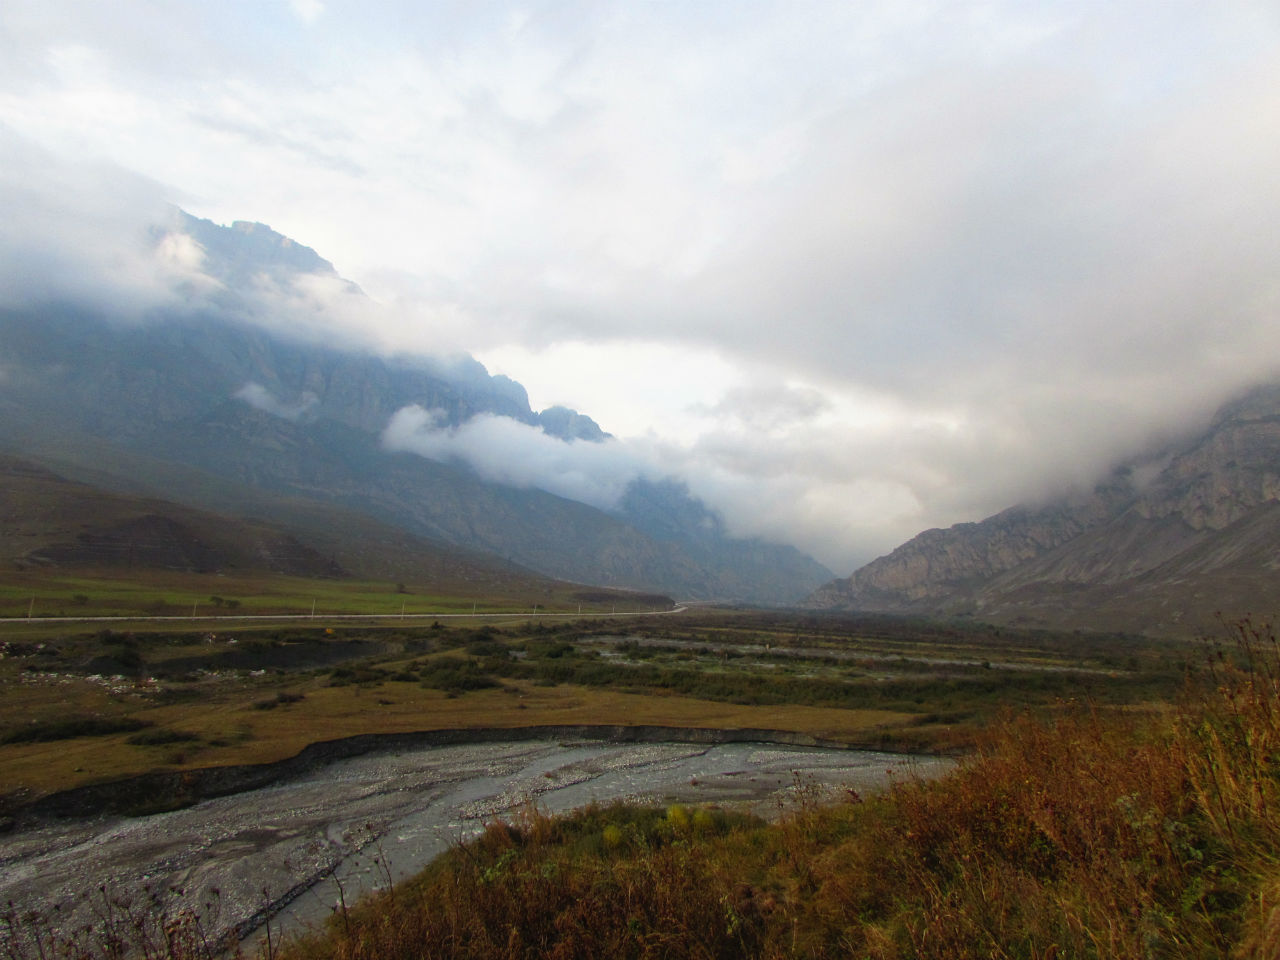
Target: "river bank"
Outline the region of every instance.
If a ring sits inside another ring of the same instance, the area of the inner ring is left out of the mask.
[[[641,725],[573,724],[483,728],[443,729],[398,733],[365,734],[313,743],[291,757],[268,763],[212,766],[178,771],[159,771],[58,791],[8,809],[7,816],[27,825],[46,818],[82,818],[105,814],[139,815],[179,808],[202,800],[261,788],[306,773],[337,761],[381,750],[399,750],[420,747],[539,740],[593,739],[624,743],[669,742],[706,743],[758,742],[839,750],[866,749],[858,745],[790,731],[749,728],[728,729]]]
[[[117,814],[70,815],[110,796],[101,785],[47,798],[23,816],[41,815],[0,839],[0,904],[12,900],[16,909],[54,916],[63,932],[94,922],[109,897],[134,906],[156,897],[169,912],[199,911],[213,936],[248,937],[267,920],[287,928],[324,919],[337,900],[415,872],[442,850],[530,802],[551,813],[597,802],[707,802],[775,813],[794,800],[797,789],[810,796],[877,789],[893,775],[933,775],[949,761],[838,749],[792,733],[783,736],[810,744],[768,743],[767,731],[683,731],[683,742],[673,742],[672,728],[604,728],[567,727],[502,731],[504,741],[491,742],[497,731],[443,731],[386,738],[353,738],[316,745],[287,761],[249,769],[204,771],[200,778],[178,775],[190,807],[130,819]],[[114,800],[142,799],[150,789],[172,789],[172,781],[136,778]]]

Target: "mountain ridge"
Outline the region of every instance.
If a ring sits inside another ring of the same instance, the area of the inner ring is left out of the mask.
[[[1190,634],[1211,629],[1218,618],[1280,611],[1275,579],[1280,557],[1280,385],[1266,383],[1221,406],[1206,431],[1151,458],[1124,465],[1093,490],[1038,507],[1014,507],[979,522],[925,531],[845,578],[829,582],[808,598],[807,607],[900,613],[975,616],[1000,622]]]

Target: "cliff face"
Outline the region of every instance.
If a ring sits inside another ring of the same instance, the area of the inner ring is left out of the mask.
[[[844,579],[827,584],[809,597],[808,604],[820,608],[979,616],[996,621],[1184,633],[1211,628],[1216,616],[1264,615],[1280,609],[1280,592],[1274,577],[1280,553],[1280,386],[1260,389],[1221,409],[1206,433],[1152,463],[1122,469],[1090,494],[1034,508],[1016,507],[982,521],[927,531]]]

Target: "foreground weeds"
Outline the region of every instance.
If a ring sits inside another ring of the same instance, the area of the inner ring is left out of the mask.
[[[416,878],[340,911],[323,931],[287,942],[280,957],[342,960],[416,958],[764,957],[953,958],[1263,958],[1280,956],[1280,650],[1271,629],[1238,624],[1179,702],[1159,711],[1107,711],[1067,704],[1051,719],[1012,715],[990,729],[981,747],[950,776],[933,782],[907,781],[876,797],[823,806],[801,799],[774,822],[705,809],[611,806],[551,819],[532,809],[448,853]],[[37,956],[29,949],[9,947],[6,960]],[[180,948],[158,956],[197,956]],[[104,956],[90,951],[43,956]]]
[[[104,886],[80,895],[93,919],[68,930],[60,921],[60,906],[46,913],[33,911],[18,913],[11,903],[0,909],[0,959],[5,960],[125,960],[132,957],[147,960],[215,960],[227,945],[214,937],[220,907],[215,890],[214,898],[198,907],[184,906],[177,902],[184,891],[146,889],[137,899],[118,896]]]

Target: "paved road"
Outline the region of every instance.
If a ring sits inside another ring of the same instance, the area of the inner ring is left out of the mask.
[[[516,613],[512,611],[464,613],[316,614],[264,614],[157,616],[102,616],[14,617],[0,618],[0,624],[29,623],[165,622],[194,622],[293,621],[307,620],[326,621],[344,620],[355,621],[380,620],[395,621],[451,619],[478,619],[524,621],[531,619],[604,619],[670,615],[684,612],[689,608],[683,604],[670,609],[641,611],[600,613],[558,613],[540,612]]]

